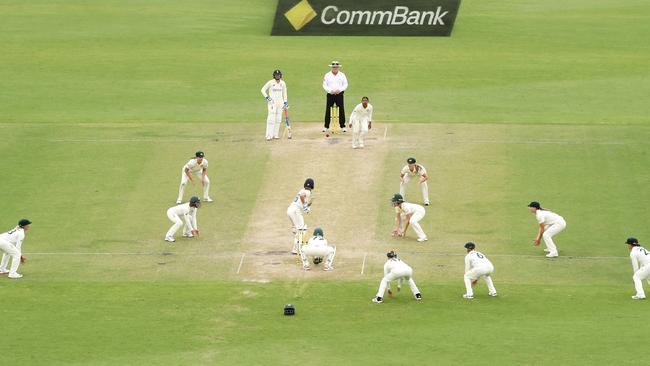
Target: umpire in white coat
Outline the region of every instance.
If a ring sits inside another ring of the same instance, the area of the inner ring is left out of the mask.
[[[330,65],[331,71],[325,74],[323,82],[323,87],[327,94],[326,97],[326,107],[323,132],[329,131],[331,113],[330,108],[336,104],[339,112],[338,121],[343,132],[347,131],[346,129],[344,103],[344,93],[348,86],[348,82],[344,73],[339,70],[342,65],[337,61],[332,61]]]

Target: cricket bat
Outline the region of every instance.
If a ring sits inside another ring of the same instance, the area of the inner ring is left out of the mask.
[[[288,139],[291,139],[292,137],[290,121],[289,116],[288,109],[287,107],[284,111],[285,123],[288,135]]]

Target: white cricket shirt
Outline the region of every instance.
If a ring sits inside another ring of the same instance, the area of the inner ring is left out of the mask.
[[[323,86],[324,90],[328,93],[332,93],[334,90],[338,90],[342,92],[346,90],[348,86],[348,82],[346,77],[344,73],[339,71],[335,76],[331,71],[325,74],[323,82]]]
[[[551,211],[538,209],[536,212],[536,218],[538,223],[540,224],[549,225],[556,224],[564,222],[564,218],[561,216]]]
[[[413,215],[415,213],[419,211],[421,212],[425,210],[423,206],[417,204],[405,202],[403,202],[400,206],[396,206],[396,213],[401,213]]]
[[[4,240],[11,243],[15,246],[20,247],[25,237],[24,229],[18,226],[13,229],[7,232],[0,234],[0,239]]]
[[[483,253],[473,250],[466,255],[465,260],[465,273],[474,268],[478,268],[493,267],[492,263],[491,263]]]
[[[359,120],[363,120],[372,121],[372,116],[373,108],[371,104],[369,102],[366,108],[364,108],[362,103],[359,103],[354,109],[351,115],[351,119],[356,118]]]
[[[185,169],[189,169],[191,174],[197,174],[202,172],[202,170],[207,168],[208,166],[208,160],[204,157],[201,163],[202,164],[198,164],[196,158],[192,158],[184,165],[183,170]]]
[[[387,260],[384,266],[384,275],[385,275],[392,272],[403,272],[408,270],[412,270],[411,267],[404,262],[399,259],[392,258]]]
[[[313,246],[317,246],[321,247],[324,246],[328,246],[328,244],[327,240],[322,237],[318,236],[312,236],[309,240],[307,245]]]
[[[185,221],[185,225],[194,229],[198,229],[197,221],[196,217],[197,213],[197,208],[190,206],[190,202],[182,204],[170,208],[168,211],[170,211]]]
[[[262,87],[261,91],[262,95],[266,98],[267,96],[271,98],[274,102],[280,104],[288,101],[286,84],[282,79],[277,83],[275,79],[271,79]],[[266,93],[268,89],[268,94]]]
[[[631,259],[634,272],[636,272],[639,268],[650,264],[650,253],[644,248],[639,246],[635,246],[630,253],[630,259]]]
[[[294,199],[291,204],[301,209],[303,208],[303,204],[308,204],[310,201],[311,195],[311,191],[307,189],[303,188],[298,192],[294,198]],[[301,202],[300,197],[303,193],[305,195],[304,202],[304,203]]]
[[[415,176],[421,176],[427,174],[426,169],[421,165],[416,163],[413,171],[411,171],[408,165],[408,164],[403,167],[401,171],[402,175]]]

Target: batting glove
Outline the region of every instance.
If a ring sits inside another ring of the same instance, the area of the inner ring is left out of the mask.
[[[309,212],[310,214],[310,207],[308,206],[303,206],[303,209],[304,213],[308,214]]]
[[[285,110],[289,108],[288,102],[284,102],[283,109],[285,109]]]
[[[273,101],[271,97],[269,96],[266,97],[267,102],[271,103]]]

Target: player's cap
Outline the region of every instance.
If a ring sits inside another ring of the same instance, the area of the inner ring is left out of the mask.
[[[537,208],[535,209],[540,209],[541,207],[540,203],[536,201],[533,201],[528,204],[528,207]]]
[[[198,157],[196,158],[201,157],[201,158],[205,156],[204,152],[200,151],[197,151],[195,154],[195,156]]]
[[[323,230],[320,228],[318,227],[314,229],[313,236],[318,236],[323,237],[324,235]]]
[[[475,243],[471,242],[469,242],[464,245],[465,248],[471,250],[475,249],[476,246]]]
[[[278,74],[281,78],[282,77],[282,73],[281,70],[277,69],[273,71],[273,77],[277,76]]]
[[[190,204],[197,205],[195,204],[200,204],[201,202],[199,198],[195,196],[194,196],[190,198]]]
[[[395,251],[391,251],[387,253],[387,257],[390,258],[397,258],[397,253]]]
[[[368,100],[369,102],[369,98],[366,96],[364,96],[360,99],[363,101],[364,100]]]
[[[639,245],[638,239],[633,237],[628,237],[625,243],[629,245]]]
[[[23,227],[32,224],[32,222],[30,220],[26,219],[21,219],[20,221],[19,219],[18,226],[21,227]]]
[[[395,193],[391,199],[392,202],[399,202],[404,200],[402,195],[398,193]]]
[[[338,68],[342,66],[339,62],[335,60],[331,62],[329,66],[332,68]]]
[[[416,159],[414,157],[410,157],[407,159],[407,163],[410,164],[414,164],[416,163]]]

